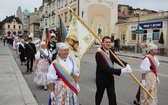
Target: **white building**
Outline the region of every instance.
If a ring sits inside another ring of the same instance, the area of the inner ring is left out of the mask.
[[[47,1],[49,0],[43,0],[43,4],[40,8],[40,15],[41,19],[40,26],[44,33],[45,33],[45,28],[47,28],[50,30],[55,29],[53,30],[59,31],[57,30],[60,26],[59,22],[60,16],[61,16],[65,25],[68,31],[70,21],[71,21],[72,16],[72,12],[67,8],[68,6],[72,8],[83,20],[90,28],[91,30],[101,38],[104,36],[109,36],[113,38],[116,37],[117,29],[116,27],[118,10],[118,4],[117,0],[53,0]],[[43,38],[45,38],[45,34],[43,34]]]

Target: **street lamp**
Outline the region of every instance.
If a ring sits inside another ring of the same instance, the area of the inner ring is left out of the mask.
[[[137,49],[137,53],[140,53],[140,46],[139,43],[140,45],[139,40],[139,33],[138,31],[138,36]],[[140,17],[138,13],[138,25],[137,29],[139,30]]]
[[[140,18],[139,14],[135,17],[138,17],[138,23],[136,31],[135,29],[137,36],[138,34],[138,38],[136,46],[137,49],[134,50],[138,53],[140,52],[140,47],[139,38],[139,34],[143,34],[143,30],[139,29],[140,24],[139,26],[140,22]]]

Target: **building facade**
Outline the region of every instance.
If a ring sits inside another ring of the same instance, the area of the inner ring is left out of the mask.
[[[28,17],[28,32],[29,36],[31,34],[35,35],[33,36],[36,37],[41,38],[42,36],[41,37],[40,26],[40,15],[39,10],[36,9],[38,8],[34,8],[34,13],[30,14]]]
[[[4,34],[3,33],[2,22],[0,22],[0,35]]]
[[[137,46],[137,44],[139,44],[144,40],[147,42],[145,43],[149,43],[150,39],[152,41],[150,42],[157,44],[160,48],[164,48],[164,52],[167,54],[168,53],[167,48],[168,50],[168,13],[167,11],[165,12],[161,12],[152,14],[144,15],[140,15],[136,17],[130,18],[129,18],[127,22],[118,23],[117,25],[118,27],[118,36],[121,40],[121,43],[123,40],[127,40],[128,44],[128,45],[133,46]],[[161,46],[158,42],[160,38],[161,33],[163,33],[164,44],[162,45]],[[136,30],[138,29],[143,31],[143,33],[138,34]]]
[[[16,15],[11,15],[13,16],[6,17],[2,22],[2,26],[3,30],[2,34],[5,34],[3,35],[10,33],[11,34],[15,34],[15,35],[23,33],[22,32],[22,24],[21,20],[17,17],[14,16]]]
[[[46,1],[48,0],[43,0],[43,4],[40,9],[41,17],[40,26],[42,30],[45,28],[58,30],[58,29],[60,26],[59,21],[60,17],[61,17],[68,32],[69,25],[73,15],[72,16],[72,12],[67,8],[68,6],[73,9],[74,12],[89,26],[91,30],[101,38],[106,35],[112,37],[116,37],[116,30],[117,16],[118,7],[116,6],[118,5],[117,0],[74,0],[52,0]]]
[[[120,22],[124,21],[124,22],[128,20],[126,19],[133,17],[137,15],[145,15],[154,13],[158,13],[155,11],[146,9],[134,8],[133,7],[128,5],[118,4],[118,22]]]
[[[28,9],[24,9],[23,12],[20,6],[19,6],[17,10],[17,14],[16,12],[18,18],[20,19],[23,25],[22,33],[24,34],[28,34],[28,16],[32,13],[31,11],[30,13]]]

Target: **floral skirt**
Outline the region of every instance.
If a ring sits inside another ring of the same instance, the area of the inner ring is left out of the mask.
[[[37,67],[35,71],[34,80],[34,82],[41,86],[46,86],[48,83],[46,74],[47,74],[49,66],[49,64],[48,60],[44,59],[40,59],[38,62]]]
[[[145,88],[150,92],[153,97],[153,99],[149,98],[149,96],[145,93],[147,92],[143,92],[145,91],[141,89],[140,92],[140,105],[158,105],[157,92],[156,75],[155,77],[155,74],[153,72],[150,72],[146,73],[146,87]]]
[[[54,105],[79,105],[79,101],[78,97],[70,88],[65,85],[67,84],[63,84],[65,83],[60,79],[61,80],[57,80],[55,83],[54,91],[56,96],[55,97]]]

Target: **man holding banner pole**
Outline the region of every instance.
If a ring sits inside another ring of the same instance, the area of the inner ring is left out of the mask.
[[[90,35],[95,37],[96,38],[101,42],[101,39],[88,27],[85,23],[84,21],[83,23],[83,20],[69,7],[68,6],[69,11],[70,9],[71,11],[75,17],[76,17],[79,22],[80,20],[80,22],[91,34]],[[146,89],[139,81],[133,74],[131,71],[130,75],[137,83],[147,94],[152,100],[153,98],[153,96],[149,93],[148,89],[147,91]],[[110,55],[111,53],[113,57],[118,61],[121,66],[125,68],[125,64],[124,66],[123,61],[122,63],[120,59],[117,58],[119,57],[115,56],[117,55],[113,53],[115,52],[113,52],[110,50],[109,49],[110,53]]]
[[[113,74],[117,75],[121,75],[121,73],[131,73],[132,71],[132,70],[129,64],[121,60],[121,62],[127,67],[120,69],[115,69],[114,66],[114,62],[120,65],[121,67],[121,65],[118,61],[110,52],[111,50],[112,52],[111,45],[111,38],[108,36],[104,36],[102,40],[102,47],[97,50],[95,58],[96,58],[97,67],[96,70],[96,85],[97,89],[95,97],[95,103],[96,105],[100,105],[104,92],[105,88],[107,90],[107,94],[109,101],[109,105],[117,105],[116,100],[115,89],[114,78]]]

